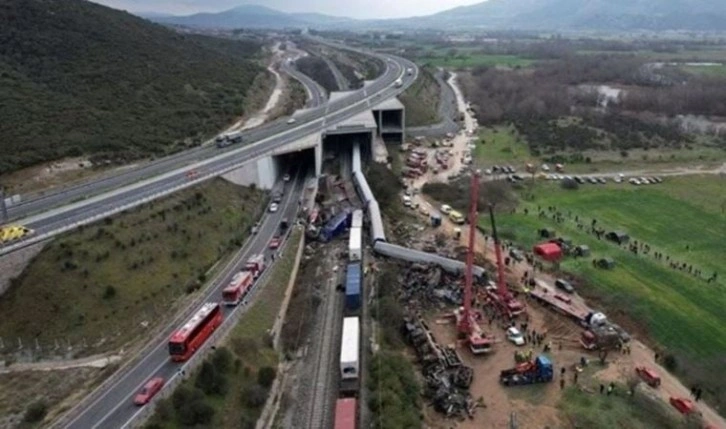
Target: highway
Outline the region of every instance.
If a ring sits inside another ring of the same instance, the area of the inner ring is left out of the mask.
[[[154,377],[163,377],[169,384],[175,377],[179,377],[179,370],[186,369],[190,362],[176,363],[170,360],[166,343],[172,332],[197,310],[199,306],[194,306],[184,314],[182,319],[164,330],[162,334],[150,343],[141,354],[142,358],[130,367],[121,370],[120,377],[109,386],[96,392],[76,409],[71,411],[59,427],[78,429],[100,429],[123,428],[144,410],[133,404],[133,397],[146,381]],[[284,198],[277,213],[270,213],[263,219],[258,233],[250,238],[245,246],[225,268],[220,276],[203,292],[205,297],[203,302],[221,302],[221,291],[252,254],[265,253],[269,265],[271,252],[267,248],[270,239],[278,233],[281,218],[295,219],[298,208],[298,201],[302,193],[306,177],[306,172],[298,171],[290,182],[278,185],[284,187]],[[254,288],[246,300],[248,304],[235,307],[223,307],[224,321],[222,327],[229,322],[233,312],[244,311],[249,308],[249,301],[254,299],[265,277],[263,275],[255,284]],[[270,266],[264,272],[270,274]],[[204,346],[212,346],[209,340]]]
[[[305,88],[308,94],[308,103],[305,107],[312,108],[320,106],[327,101],[327,94],[324,88],[318,83],[310,77],[299,71],[293,62],[284,61],[280,69],[301,83]]]
[[[296,125],[287,124],[285,118],[245,133],[245,144],[234,146],[221,150],[214,147],[203,147],[166,158],[120,174],[77,186],[10,208],[9,213],[11,218],[17,218],[35,212],[41,213],[16,221],[35,230],[36,234],[21,242],[0,248],[0,254],[6,253],[72,229],[79,225],[92,222],[153,199],[161,197],[233,170],[250,161],[263,156],[272,150],[324,129],[349,117],[366,110],[389,97],[397,95],[407,88],[417,78],[417,72],[410,76],[404,72],[408,66],[417,70],[413,63],[397,57],[384,56],[386,69],[381,77],[366,87],[338,100],[298,113]],[[392,84],[399,77],[403,79],[403,85],[397,88]],[[197,175],[189,177],[186,173],[193,169]]]

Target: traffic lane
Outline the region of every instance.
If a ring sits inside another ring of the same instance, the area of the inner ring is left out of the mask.
[[[39,234],[46,233],[58,228],[84,220],[91,216],[98,215],[113,208],[125,205],[155,195],[173,187],[183,185],[189,180],[183,172],[141,187],[128,190],[101,200],[90,205],[81,206],[52,215],[36,222],[26,224]],[[264,144],[260,147],[252,147],[234,157],[230,156],[220,159],[208,165],[194,168],[200,176],[210,172],[228,169],[234,169],[240,162],[238,157],[248,157],[252,158],[277,147],[299,139],[298,132],[294,136],[273,140]],[[308,135],[315,129],[310,126],[301,128],[301,135]],[[244,161],[241,165],[250,161]]]
[[[145,382],[156,376],[162,376],[167,380],[174,375],[182,365],[171,361],[168,354],[166,341],[177,327],[178,324],[170,324],[163,332],[163,340],[120,380],[109,389],[69,426],[70,428],[115,427],[121,427],[139,409],[132,404],[132,398]],[[294,214],[297,209],[297,201],[302,192],[305,180],[296,178],[291,185],[282,209],[275,213],[268,213],[263,222],[258,233],[252,237],[236,262],[230,266],[219,282],[207,291],[204,302],[220,300],[222,290],[228,283],[236,272],[240,270],[251,255],[259,253],[266,253],[269,241],[273,235],[277,233],[281,219],[287,215]],[[224,307],[225,319],[233,309]],[[198,307],[190,311],[180,323],[187,319]]]

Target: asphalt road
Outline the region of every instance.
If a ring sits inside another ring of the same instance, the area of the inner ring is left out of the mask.
[[[308,93],[309,99],[306,108],[313,108],[323,105],[327,100],[327,93],[323,87],[310,77],[298,70],[295,66],[294,62],[290,63],[284,61],[280,69],[304,85]]]
[[[127,170],[99,179],[86,182],[54,192],[39,196],[8,208],[9,219],[22,219],[34,213],[38,213],[85,198],[103,193],[189,165],[215,156],[221,153],[235,154],[241,145],[234,145],[224,149],[217,149],[214,145],[195,148],[153,161],[132,169]],[[322,102],[319,91],[313,91],[317,106],[307,110],[296,116],[298,124],[329,118],[327,123],[331,124],[364,110],[360,108],[351,113],[333,117],[332,112],[337,112],[365,98],[362,90],[328,104]],[[243,146],[250,146],[262,140],[275,136],[292,128],[296,129],[295,139],[303,137],[311,132],[302,126],[291,126],[286,123],[286,117],[262,126],[243,132]],[[391,85],[401,71],[401,67],[396,63],[387,63],[389,66],[384,74],[368,89],[369,93],[378,92]],[[307,81],[312,80],[298,71],[295,77]]]
[[[245,135],[246,145],[238,145],[223,149],[212,147],[202,147],[151,163],[139,168],[97,181],[80,185],[10,209],[11,217],[18,217],[19,213],[42,212],[17,221],[35,230],[35,234],[22,242],[0,248],[0,254],[12,251],[59,232],[64,228],[70,228],[114,214],[114,210],[133,207],[145,200],[158,198],[174,191],[226,173],[274,149],[326,128],[371,107],[380,102],[405,90],[415,79],[417,75],[408,76],[405,72],[406,67],[416,67],[408,60],[390,57],[386,71],[380,78],[368,86],[341,99],[296,114],[297,124],[289,126],[284,118],[259,129],[252,130]],[[404,86],[397,88],[392,85],[398,77],[403,77]],[[192,170],[196,172],[196,178],[189,178],[186,173]],[[51,208],[62,204],[66,204],[56,209]],[[86,199],[88,194],[97,195]]]
[[[174,377],[178,377],[180,369],[186,369],[187,363],[175,363],[170,360],[167,345],[168,338],[181,323],[168,327],[157,341],[151,343],[143,354],[143,358],[130,368],[126,369],[121,377],[108,388],[99,393],[92,402],[81,410],[64,427],[72,429],[104,429],[121,428],[134,418],[141,409],[133,404],[133,397],[146,381],[154,377],[163,377],[168,382]],[[293,180],[284,184],[285,196],[278,212],[268,214],[262,222],[259,232],[251,238],[243,249],[227,267],[215,283],[204,292],[205,296],[204,302],[221,302],[221,291],[252,254],[265,253],[269,265],[271,253],[267,247],[270,239],[278,233],[281,218],[295,219],[299,201],[305,181],[305,172],[298,172]],[[246,311],[250,304],[236,307],[223,307],[225,324],[234,311]],[[258,280],[253,291],[246,300],[254,300],[260,281]],[[199,306],[194,306],[182,320],[187,320]],[[266,273],[271,269],[267,266]]]

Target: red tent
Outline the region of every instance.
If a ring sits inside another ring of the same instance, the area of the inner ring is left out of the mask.
[[[547,242],[536,245],[533,250],[536,255],[545,260],[549,262],[555,262],[561,259],[562,255],[562,250],[559,245],[555,243],[551,243]]]

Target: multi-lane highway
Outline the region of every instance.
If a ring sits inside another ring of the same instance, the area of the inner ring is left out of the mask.
[[[382,101],[403,91],[415,80],[417,73],[409,75],[405,72],[407,68],[417,69],[414,64],[401,58],[378,55],[385,60],[386,69],[381,77],[369,85],[342,98],[302,112],[296,116],[298,122],[292,126],[283,119],[245,133],[245,145],[220,150],[214,147],[204,147],[163,159],[123,173],[96,181],[79,185],[9,209],[10,217],[17,218],[36,212],[40,213],[18,220],[23,224],[35,230],[36,234],[23,242],[0,248],[0,254],[5,253],[101,218],[135,206],[145,201],[160,197],[230,171],[277,148],[324,129],[369,108]],[[403,81],[403,86],[397,87],[392,83],[400,77]],[[188,175],[188,171],[195,171],[193,176]]]
[[[144,349],[139,360],[130,367],[123,370],[112,384],[96,392],[76,409],[71,411],[57,427],[84,429],[104,429],[123,428],[143,410],[133,404],[133,397],[146,381],[154,377],[162,377],[169,383],[176,377],[180,376],[179,371],[186,368],[187,363],[175,363],[170,360],[168,349],[168,339],[174,329],[178,328],[179,322],[169,327]],[[278,185],[284,187],[283,201],[277,213],[269,213],[263,220],[259,230],[227,266],[216,280],[205,292],[204,302],[221,302],[221,291],[229,282],[234,274],[239,271],[249,257],[254,254],[265,253],[267,262],[271,261],[268,246],[270,239],[278,233],[280,221],[284,218],[293,219],[295,218],[306,177],[305,171],[298,171],[292,181]],[[243,305],[238,307],[223,307],[224,323],[231,322],[230,317],[234,312],[247,310],[248,306]],[[255,284],[255,288],[246,301],[252,300],[265,280],[264,275]],[[181,319],[182,323],[199,307],[192,307]],[[270,273],[269,265],[264,273]]]
[[[321,85],[310,77],[299,71],[295,66],[294,62],[284,61],[280,69],[297,80],[304,86],[309,96],[309,100],[306,107],[311,108],[317,107],[323,104],[327,100],[326,91]]]

